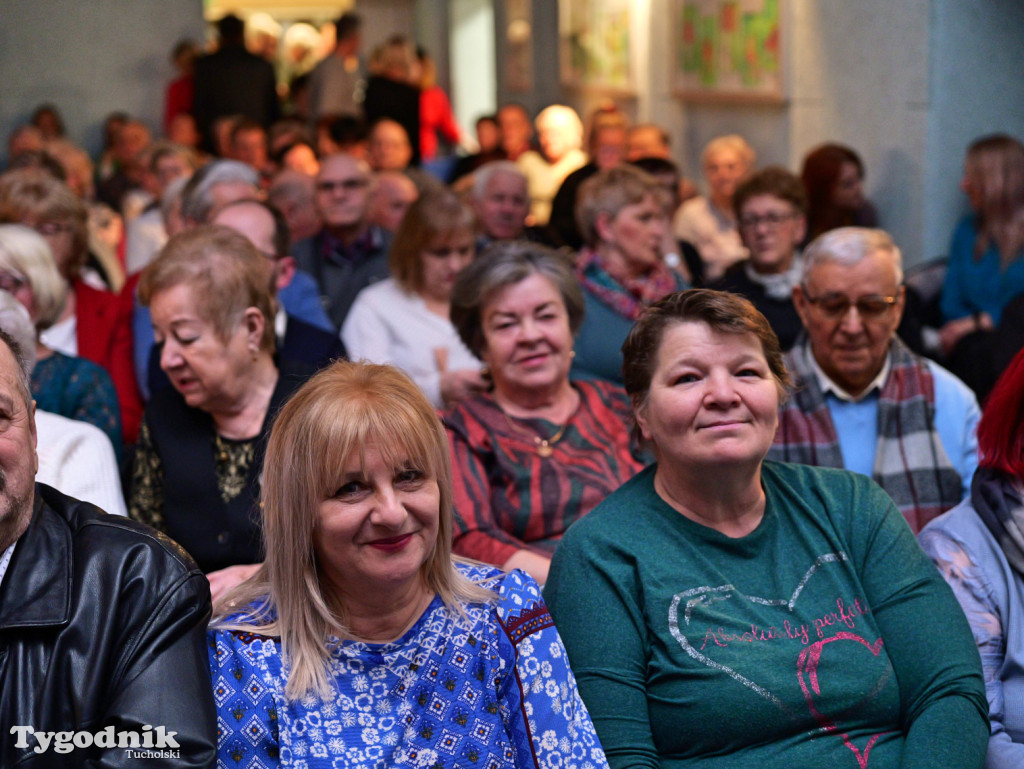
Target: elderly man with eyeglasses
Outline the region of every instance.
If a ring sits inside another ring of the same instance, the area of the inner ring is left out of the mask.
[[[318,284],[322,301],[333,324],[340,329],[357,294],[368,285],[390,276],[388,257],[391,241],[391,234],[370,222],[369,215],[372,181],[369,167],[361,160],[346,154],[336,154],[323,158],[316,181],[314,202],[324,226],[318,234],[294,244],[293,254],[300,269],[313,275]]]
[[[960,380],[934,362],[914,355],[896,335],[905,302],[900,251],[885,231],[854,227],[832,230],[815,239],[805,251],[801,282],[793,290],[793,300],[807,335],[785,358],[796,385],[790,400],[780,408],[780,423],[769,459],[849,469],[872,477],[894,500],[915,532],[936,516],[957,504],[968,492],[977,461],[976,428],[980,413],[975,396]]]

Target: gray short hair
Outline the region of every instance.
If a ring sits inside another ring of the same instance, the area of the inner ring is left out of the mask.
[[[307,174],[291,170],[283,170],[274,177],[268,192],[268,201],[280,209],[282,201],[292,202],[301,205],[313,206],[315,198],[315,179]]]
[[[31,322],[28,318],[27,313],[17,300],[7,292],[0,290],[0,341],[7,345],[17,365],[16,382],[27,410],[31,412],[31,405],[33,401],[31,390],[31,372],[35,363],[35,340]],[[24,333],[27,328],[31,332],[25,344]],[[22,311],[19,315],[14,308],[14,304]]]
[[[825,232],[810,243],[803,253],[803,264],[801,281],[805,283],[813,268],[824,263],[836,263],[846,266],[853,266],[878,250],[891,258],[897,285],[901,285],[903,281],[902,256],[900,250],[895,244],[891,236],[885,230],[860,227],[844,227]]]
[[[558,290],[566,307],[570,329],[573,336],[577,334],[584,318],[584,297],[568,257],[544,246],[525,241],[504,241],[494,243],[458,274],[452,292],[450,316],[452,322],[468,349],[479,358],[486,346],[482,328],[482,311],[485,304],[496,291],[518,283],[534,274],[539,274],[549,279]]]
[[[253,168],[241,162],[233,160],[216,160],[200,169],[191,177],[182,194],[182,216],[196,223],[206,223],[212,213],[213,205],[211,190],[215,185],[223,183],[239,183],[251,185],[255,189],[259,189],[259,175]]]
[[[176,206],[181,204],[185,188],[190,180],[189,177],[180,177],[173,180],[165,187],[160,200],[160,210],[162,221],[167,224]]]
[[[20,350],[12,349],[24,375],[26,390],[29,390],[29,378],[36,362],[36,332],[28,312],[24,306],[9,292],[0,290],[0,329],[15,341]]]
[[[506,174],[514,176],[522,180],[524,188],[527,184],[527,177],[515,162],[507,160],[497,160],[485,164],[475,171],[473,175],[473,184],[472,191],[473,199],[478,201],[483,199],[486,193],[486,189],[492,178],[499,174]]]

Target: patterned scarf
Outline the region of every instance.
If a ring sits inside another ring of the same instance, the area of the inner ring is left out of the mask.
[[[895,336],[890,346],[891,369],[878,398],[878,439],[872,476],[896,503],[913,530],[917,532],[930,520],[958,503],[962,496],[962,480],[948,458],[934,424],[935,399],[933,378],[924,361],[913,355]],[[831,467],[844,467],[837,435],[826,401],[810,362],[811,350],[806,341],[786,355],[787,366],[794,377],[796,389],[789,403],[780,409],[779,426],[769,458],[784,461]]]
[[[979,467],[972,480],[971,497],[972,506],[1000,545],[1009,563],[1019,576],[1024,577],[1024,485],[1021,480],[993,468]]]
[[[611,274],[593,249],[585,248],[580,251],[576,274],[583,288],[623,318],[634,322],[645,307],[684,287],[667,265],[657,262],[644,276],[632,276],[624,274]]]

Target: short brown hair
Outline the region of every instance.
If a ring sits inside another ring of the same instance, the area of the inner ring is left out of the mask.
[[[662,188],[654,177],[631,165],[620,165],[594,174],[581,184],[577,197],[576,212],[576,222],[584,242],[591,247],[596,247],[600,240],[597,229],[597,220],[602,213],[614,217],[626,206],[640,203],[648,194],[658,200]]]
[[[179,285],[188,285],[194,293],[198,315],[213,325],[220,340],[226,343],[241,322],[246,310],[253,306],[264,315],[264,327],[259,349],[273,352],[275,345],[274,326],[276,307],[267,278],[266,260],[247,237],[228,227],[219,225],[203,225],[182,232],[172,237],[161,251],[157,259],[143,271],[138,286],[140,302],[148,307],[156,294]]]
[[[456,231],[465,231],[472,238],[474,223],[473,215],[455,194],[445,189],[430,190],[425,192],[409,207],[398,228],[389,256],[390,269],[397,282],[407,291],[417,291],[422,287],[423,279],[422,253],[441,237],[449,236]]]
[[[807,215],[807,197],[805,189],[800,179],[782,166],[768,166],[753,174],[736,189],[733,198],[733,207],[737,218],[741,218],[743,208],[747,201],[754,197],[768,195],[787,202],[802,215]]]
[[[479,358],[486,346],[482,328],[482,311],[485,304],[495,292],[505,287],[517,284],[534,274],[539,274],[550,280],[559,291],[566,308],[571,333],[575,336],[582,324],[584,313],[584,297],[568,258],[546,247],[526,241],[506,241],[493,243],[457,276],[452,293],[450,316],[452,322],[468,349]]]
[[[674,325],[690,322],[704,323],[716,332],[738,334],[751,334],[758,339],[770,370],[780,389],[780,395],[785,395],[791,385],[777,336],[766,319],[748,300],[737,294],[706,289],[693,289],[674,293],[651,305],[635,323],[622,347],[623,359],[623,383],[636,411],[641,409],[646,402],[654,372],[658,362],[658,353],[666,330]]]
[[[77,197],[67,185],[38,169],[26,168],[0,175],[0,223],[23,223],[28,215],[43,221],[63,222],[70,225],[72,233],[72,262],[66,267],[69,278],[76,277],[87,260],[88,252],[88,211],[83,201]]]

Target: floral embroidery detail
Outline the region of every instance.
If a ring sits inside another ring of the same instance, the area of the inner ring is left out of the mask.
[[[391,769],[395,767],[561,767],[565,769],[595,769],[607,766],[592,724],[579,696],[561,643],[535,581],[521,572],[502,574],[489,566],[458,566],[475,581],[487,579],[499,595],[497,603],[466,605],[467,621],[453,616],[438,598],[404,637],[392,643],[333,642],[330,646],[335,693],[327,702],[311,696],[294,703],[282,697],[287,677],[277,640],[228,631],[211,631],[210,658],[219,717],[219,766],[249,769],[271,765],[279,758],[282,764],[317,769],[340,766],[350,769]]]

